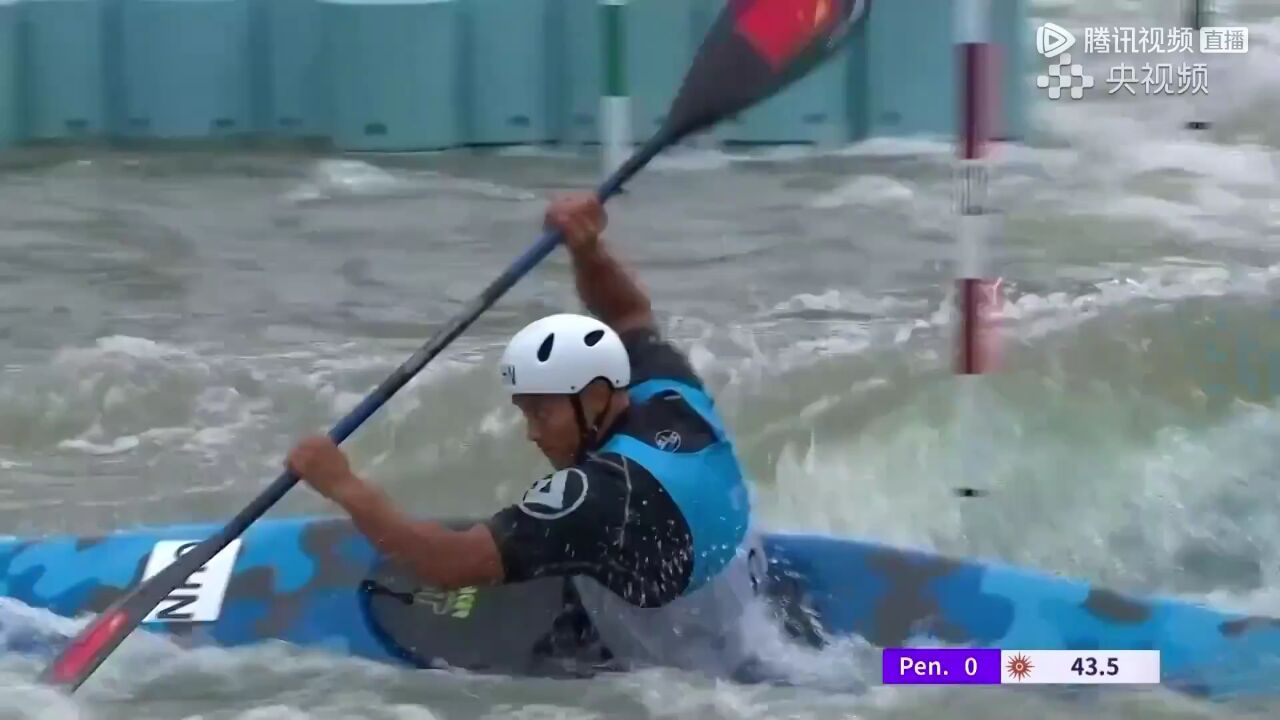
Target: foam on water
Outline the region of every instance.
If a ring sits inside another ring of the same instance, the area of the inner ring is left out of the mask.
[[[67,503],[69,486],[86,516],[30,525],[31,515],[13,514],[11,528],[24,532],[70,531],[91,532],[147,520],[158,507],[196,521],[235,511],[244,493],[279,473],[282,459],[290,444],[303,434],[320,433],[357,405],[373,386],[403,361],[405,352],[392,346],[373,353],[368,343],[357,349],[348,343],[260,355],[228,354],[211,346],[184,346],[142,338],[115,336],[100,339],[88,347],[68,347],[54,353],[50,363],[23,368],[13,381],[0,386],[0,447],[5,447],[7,480],[24,489],[20,500],[4,492],[0,510],[38,509]],[[463,355],[440,359],[420,374],[348,444],[353,456],[378,478],[412,484],[440,463],[458,465],[480,438],[511,434],[515,419],[507,415],[478,426],[455,424],[439,413],[438,385],[485,370]],[[453,403],[455,408],[470,407],[477,417],[497,404],[496,388],[479,395],[467,390]],[[457,494],[477,506],[493,497],[488,485]],[[316,496],[303,492],[288,499],[299,509],[320,511]],[[94,508],[113,508],[110,514],[90,512]]]
[[[887,205],[890,201],[900,203],[910,203],[917,195],[907,184],[891,177],[873,176],[860,176],[849,181],[835,190],[819,195],[809,202],[809,206],[816,209],[827,209],[856,204],[880,206]]]
[[[432,171],[386,169],[366,161],[350,159],[324,159],[314,163],[306,181],[285,194],[282,199],[291,204],[302,204],[356,198],[382,199],[429,194],[470,194],[493,199],[523,201],[536,200],[538,196],[521,188],[482,180],[470,180]]]
[[[834,155],[846,157],[861,157],[918,158],[922,157],[941,158],[949,158],[954,156],[955,148],[949,139],[929,137],[917,137],[913,138],[874,138],[833,151]]]
[[[651,161],[650,168],[658,172],[704,172],[726,168],[737,159],[733,153],[717,149],[680,146],[669,150]]]

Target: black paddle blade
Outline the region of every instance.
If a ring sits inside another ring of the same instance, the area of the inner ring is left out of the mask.
[[[852,28],[865,14],[870,0],[728,0],[701,46],[668,115],[666,125],[672,135],[683,136],[702,130],[777,92],[809,71],[836,52],[849,35]]]

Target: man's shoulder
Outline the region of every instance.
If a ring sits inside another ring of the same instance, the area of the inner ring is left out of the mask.
[[[571,468],[584,476],[588,482],[594,483],[602,488],[623,487],[634,484],[637,479],[648,479],[653,477],[647,469],[622,453],[609,449],[602,449],[591,453],[580,463]]]
[[[662,337],[658,330],[652,327],[643,327],[624,331],[620,336],[630,358],[632,374],[631,384],[634,386],[650,380],[672,380],[698,388],[702,388],[702,383],[685,354],[670,341]]]
[[[714,430],[704,417],[695,409],[683,395],[673,390],[664,390],[655,394],[643,402],[633,405],[619,431],[657,449],[677,453],[697,452],[714,443],[717,439]]]

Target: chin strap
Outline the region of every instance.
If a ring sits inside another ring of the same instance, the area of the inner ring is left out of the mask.
[[[571,402],[579,429],[580,440],[576,457],[576,462],[580,463],[584,461],[588,452],[595,449],[600,435],[600,423],[605,417],[611,408],[615,391],[611,388],[610,394],[603,409],[598,413],[593,422],[588,425],[580,395],[576,394],[569,397]]]

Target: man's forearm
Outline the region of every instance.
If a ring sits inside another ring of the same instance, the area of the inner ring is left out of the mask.
[[[619,332],[652,324],[652,310],[649,298],[629,272],[610,254],[602,238],[588,250],[571,252],[577,289],[580,297],[590,312]]]
[[[375,546],[382,554],[400,562],[422,580],[445,589],[496,581],[501,575],[501,568],[487,568],[483,558],[469,557],[457,547],[464,532],[453,530],[437,522],[413,519],[401,513],[381,489],[361,481],[351,485],[352,490],[336,499],[347,512],[355,525]]]

